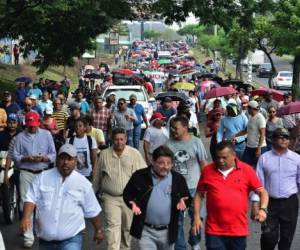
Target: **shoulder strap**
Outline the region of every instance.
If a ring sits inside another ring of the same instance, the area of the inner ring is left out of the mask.
[[[74,136],[71,136],[69,142],[69,144],[73,145],[74,141]]]
[[[87,137],[90,153],[92,149],[92,137],[88,135]]]

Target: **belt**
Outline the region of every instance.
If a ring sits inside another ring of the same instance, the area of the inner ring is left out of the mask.
[[[34,170],[28,169],[18,168],[18,170],[21,170],[29,172],[35,174],[39,174],[44,171],[47,170],[51,169],[53,167],[49,167],[41,170]]]
[[[152,229],[159,231],[168,229],[168,225],[159,225],[161,226],[150,224],[145,222],[144,225],[146,225],[146,226],[151,228]]]
[[[282,201],[287,200],[292,198],[297,197],[297,194],[292,194],[291,196],[284,198],[277,198],[269,197],[270,200],[277,201]]]

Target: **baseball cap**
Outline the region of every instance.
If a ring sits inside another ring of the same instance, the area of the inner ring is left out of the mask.
[[[163,100],[163,102],[172,102],[172,98],[168,97],[165,97]]]
[[[50,107],[46,107],[44,112],[46,113],[44,114],[51,115],[53,114],[53,109]]]
[[[70,109],[72,110],[76,109],[80,109],[80,104],[76,102],[74,102],[70,104]]]
[[[116,93],[115,92],[112,92],[108,95],[110,96],[115,95],[116,97]]]
[[[77,151],[75,147],[72,145],[67,143],[63,145],[62,145],[59,150],[58,155],[60,155],[64,153],[67,154],[72,157],[76,157],[77,155]]]
[[[290,92],[285,92],[283,96],[286,97],[291,97],[292,95],[292,93]]]
[[[156,120],[156,119],[160,120],[164,120],[165,118],[160,112],[156,112],[152,115],[151,120]]]
[[[35,100],[37,99],[36,95],[30,95],[30,97],[28,98]]]
[[[9,113],[8,120],[11,121],[18,121],[18,117],[15,113],[11,113],[10,115]]]
[[[130,100],[133,99],[137,99],[137,96],[135,94],[131,94],[129,98]]]
[[[257,101],[260,100],[260,96],[256,95],[253,97],[253,100]]]
[[[252,100],[252,102],[251,100],[248,104],[248,107],[255,109],[259,109],[259,105],[257,101]]]
[[[34,111],[32,111],[28,112],[25,116],[26,127],[27,126],[39,126],[40,122],[39,121],[40,117],[38,113]]]
[[[3,95],[4,94],[6,96],[10,96],[12,94],[8,91],[4,91]]]
[[[283,128],[278,128],[273,132],[272,137],[279,137],[281,136],[285,137],[289,137],[290,135],[289,131],[287,129]]]

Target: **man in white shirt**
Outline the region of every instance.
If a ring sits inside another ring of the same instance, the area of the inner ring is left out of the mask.
[[[75,171],[77,159],[77,152],[74,146],[69,144],[65,144],[59,150],[55,168],[43,172],[35,178],[28,191],[23,210],[23,216],[20,227],[22,231],[26,231],[33,226],[31,217],[36,207],[36,223],[35,228],[39,241],[39,249],[44,250],[49,249],[53,250],[60,249],[70,249],[71,245],[75,249],[81,249],[82,245],[82,232],[85,228],[85,222],[84,218],[90,218],[95,230],[94,239],[99,244],[103,239],[103,233],[99,215],[101,210],[95,195],[93,191],[91,183],[83,176]]]
[[[149,166],[152,160],[152,154],[154,150],[160,146],[165,144],[168,140],[169,138],[167,129],[164,126],[165,118],[161,113],[157,112],[155,112],[152,116],[150,121],[151,125],[151,126],[146,129],[143,140],[144,140],[144,146],[143,144],[145,158],[146,162]]]
[[[266,120],[260,112],[260,107],[257,101],[250,101],[248,104],[248,108],[249,118],[247,128],[234,136],[237,137],[243,135],[247,133],[247,139],[246,148],[243,155],[243,161],[252,166],[256,168],[257,161],[261,154],[267,151],[265,134],[266,126]]]

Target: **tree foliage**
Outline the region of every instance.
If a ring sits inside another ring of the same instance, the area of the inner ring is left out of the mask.
[[[279,55],[288,54],[294,56],[293,69],[293,93],[294,97],[299,96],[300,92],[299,80],[300,68],[300,14],[300,1],[296,0],[279,0],[277,4],[278,4],[276,11],[274,13],[275,18],[274,21],[274,25],[276,26],[276,30],[275,37],[278,44],[277,51]]]
[[[144,37],[147,39],[156,40],[163,34],[160,32],[158,32],[154,30],[146,29],[144,32]]]
[[[20,39],[20,43],[25,56],[32,51],[37,51],[41,58],[34,63],[42,71],[51,65],[73,65],[73,57],[79,57],[87,50],[92,49],[94,45],[93,41],[99,33],[104,33],[118,21],[123,18],[130,17],[131,13],[131,9],[125,0],[100,0],[96,1],[86,0],[74,0],[70,1],[62,0],[18,1],[4,1],[0,0],[0,10],[9,9],[9,13],[19,12],[19,16],[14,20],[10,18],[6,19],[8,14],[1,13],[0,18],[5,22],[0,24],[0,34],[2,37],[7,36]],[[23,6],[15,4],[17,2],[24,2]],[[4,2],[8,3],[5,6]]]

